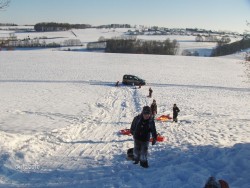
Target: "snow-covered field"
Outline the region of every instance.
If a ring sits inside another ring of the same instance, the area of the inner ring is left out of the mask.
[[[63,45],[66,40],[80,40],[83,46],[77,47],[68,47],[72,50],[77,49],[78,51],[82,50],[86,50],[86,44],[89,42],[97,42],[101,36],[103,38],[109,39],[113,37],[135,37],[135,36],[128,35],[128,30],[134,30],[130,28],[102,29],[88,28],[90,29],[73,29],[68,31],[48,32],[36,32],[32,31],[26,32],[22,30],[15,30],[17,31],[9,30],[5,30],[8,28],[2,26],[0,32],[0,37],[8,37],[11,33],[15,35],[19,40],[28,39],[39,39],[41,43],[44,41],[48,44],[54,42]],[[196,42],[196,36],[172,35],[150,35],[144,34],[146,35],[138,35],[136,36],[137,39],[162,41],[168,39],[173,40],[177,40],[180,46],[178,51],[178,55],[182,54],[183,50],[188,50],[191,52],[198,52],[200,56],[210,56],[212,49],[216,46],[216,42]],[[231,42],[242,39],[240,38],[231,37]],[[64,50],[69,48],[57,48],[56,50]],[[16,48],[16,50],[23,50],[28,48]],[[33,29],[30,25],[28,29]],[[17,27],[9,27],[13,29]],[[24,28],[20,27],[20,29],[26,29]]]
[[[66,51],[37,50],[35,51],[0,51],[0,58],[0,187],[136,187],[199,188],[203,187],[208,177],[212,175],[219,179],[225,179],[232,188],[249,188],[250,160],[250,80],[247,66],[239,56],[223,58],[147,55],[94,53]],[[119,135],[119,130],[129,128],[133,117],[141,112],[142,106],[151,104],[154,98],[158,103],[158,116],[172,113],[172,106],[175,102],[181,110],[178,123],[166,122],[156,122],[157,131],[167,138],[165,142],[159,142],[154,146],[150,146],[149,153],[149,168],[145,169],[126,160],[126,151],[133,146],[132,136]],[[115,81],[120,80],[125,73],[134,74],[147,80],[147,85],[140,89],[124,86],[114,87]],[[149,86],[153,89],[153,98],[147,98]]]

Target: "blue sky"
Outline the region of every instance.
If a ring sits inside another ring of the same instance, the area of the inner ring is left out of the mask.
[[[39,22],[52,22],[69,23],[73,24],[77,23],[95,25],[109,24],[114,23],[137,25],[155,26],[159,26],[171,28],[196,28],[218,30],[225,30],[236,31],[241,33],[250,28],[246,24],[246,20],[250,21],[250,0],[11,0],[10,6],[3,11],[0,11],[0,23],[31,24],[35,24]]]

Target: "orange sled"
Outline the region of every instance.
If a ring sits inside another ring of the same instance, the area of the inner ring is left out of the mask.
[[[167,121],[172,119],[173,118],[169,116],[171,115],[162,115],[158,117],[157,116],[156,120],[161,121]]]
[[[120,134],[125,135],[126,135],[130,136],[131,134],[130,129],[122,129],[124,130],[120,130]]]

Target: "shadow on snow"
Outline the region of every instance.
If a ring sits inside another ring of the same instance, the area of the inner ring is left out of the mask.
[[[248,187],[249,183],[248,179],[250,171],[250,143],[238,144],[231,147],[221,148],[215,147],[210,145],[206,146],[200,146],[186,145],[179,148],[166,145],[150,146],[149,165],[149,169],[144,169],[139,166],[132,164],[132,161],[126,161],[126,151],[122,154],[114,155],[112,160],[107,159],[98,161],[96,165],[89,166],[83,169],[52,169],[44,170],[42,166],[37,171],[24,172],[17,169],[11,169],[5,164],[8,160],[10,156],[7,154],[1,154],[0,159],[0,175],[2,180],[6,180],[7,184],[0,184],[0,187],[88,187],[134,187],[135,183],[144,187],[166,187],[166,182],[169,187],[198,188],[203,187],[208,177],[212,175],[218,178],[227,180],[231,188],[232,187],[238,188],[243,187]],[[87,160],[96,160],[89,158]],[[76,143],[82,143],[80,141]]]

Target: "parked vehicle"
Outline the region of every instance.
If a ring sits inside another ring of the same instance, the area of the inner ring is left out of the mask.
[[[132,85],[141,86],[146,84],[145,80],[142,79],[136,76],[132,75],[125,75],[124,74],[122,83],[126,85]]]

